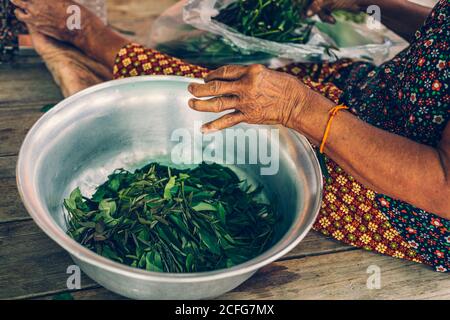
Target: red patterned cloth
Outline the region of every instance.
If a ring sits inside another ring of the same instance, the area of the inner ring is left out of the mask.
[[[417,262],[424,262],[420,255],[404,240],[382,212],[378,208],[375,198],[375,192],[366,188],[352,177],[346,173],[330,159],[326,159],[327,167],[331,178],[330,183],[325,186],[323,202],[318,218],[314,225],[314,229],[345,243],[384,254]],[[189,64],[154,50],[145,48],[136,44],[129,44],[119,51],[114,68],[114,79],[143,75],[176,75],[201,78],[206,76],[209,71],[205,68]],[[278,70],[295,75],[307,85],[337,103],[342,92],[332,81],[339,81],[341,74],[352,63],[346,60],[335,64],[311,65],[304,65],[294,64]]]

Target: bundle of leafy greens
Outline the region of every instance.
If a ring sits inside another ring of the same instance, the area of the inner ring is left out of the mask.
[[[310,20],[306,19],[304,14],[309,4],[309,0],[237,0],[221,10],[214,19],[246,35],[282,43],[290,42],[297,43],[307,43],[314,23]]]
[[[217,164],[202,164],[192,169],[181,170],[164,166],[156,163],[151,163],[133,173],[122,169],[116,170],[105,183],[98,187],[91,198],[83,197],[78,187],[63,202],[67,212],[68,234],[78,242],[101,255],[121,263],[151,271],[166,272],[198,272],[227,268],[246,261],[260,254],[271,245],[277,217],[270,205],[265,203],[261,196],[262,188],[251,188],[245,181],[241,181],[231,169]]]

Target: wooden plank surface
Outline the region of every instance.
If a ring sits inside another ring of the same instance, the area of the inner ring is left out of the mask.
[[[21,201],[19,194],[17,190],[16,182],[14,178],[0,178],[1,190],[2,196],[0,200],[0,223],[3,222],[17,221],[22,220],[29,219],[29,216],[24,207]]]
[[[42,105],[32,105],[30,106],[18,109],[0,108],[0,156],[4,156],[17,155],[20,149],[21,144],[25,137],[28,131],[32,126],[43,114],[40,110]]]
[[[68,275],[66,273],[67,267],[74,264],[68,254],[49,238],[35,225],[33,221],[26,221],[22,222],[17,222],[0,224],[0,299],[27,297],[48,292],[56,292],[65,288]],[[93,281],[86,276],[82,276],[82,287],[96,285]]]
[[[446,274],[434,272],[425,266],[381,255],[358,250],[310,257],[279,262],[274,263],[262,270],[237,289],[220,298],[227,299],[361,299],[450,299],[450,277]],[[366,284],[369,276],[366,269],[370,266],[379,266],[381,273],[381,289],[368,289]]]
[[[17,156],[9,156],[7,157],[0,157],[0,181],[2,196],[0,199],[0,223],[5,222],[19,220],[29,219],[29,216],[24,207],[21,200],[17,189],[15,176],[15,168],[17,160]]]
[[[15,168],[17,160],[17,156],[8,156],[6,157],[0,157],[0,181],[2,196],[0,199],[0,223],[11,221],[13,221],[29,219],[29,216],[24,207],[21,200],[17,189],[15,176]]]
[[[52,77],[42,62],[37,64],[28,64],[0,65],[0,108],[9,107],[33,103],[43,105],[49,103],[55,103],[63,99],[60,90],[54,82]]]
[[[390,300],[401,299],[450,299],[450,279],[448,275],[431,271],[428,267],[411,262],[407,262],[389,257],[364,251],[356,250],[287,260],[273,263],[261,270],[238,288],[217,299],[246,300],[271,299],[283,300],[294,299],[310,300],[319,299],[354,300],[377,299],[386,299]],[[76,300],[93,299],[121,299],[123,298],[103,288],[99,287],[70,293]],[[381,283],[380,289],[369,289],[366,284],[371,273],[367,273],[368,266],[379,266]],[[54,295],[45,295],[38,299],[53,299]]]
[[[8,156],[6,157],[0,157],[0,179],[5,178],[11,178],[15,179],[15,169],[17,160],[17,156]]]
[[[73,264],[68,254],[48,237],[31,221],[0,223],[0,299],[11,298],[28,298],[66,290],[66,281],[68,276],[66,272],[68,266]],[[299,245],[282,259],[294,259],[298,257],[313,256],[335,252],[354,250],[353,248],[326,238],[312,231]],[[82,279],[82,288],[87,288],[98,286],[90,279],[83,274]]]

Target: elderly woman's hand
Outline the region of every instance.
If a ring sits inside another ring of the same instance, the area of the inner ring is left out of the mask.
[[[291,119],[294,112],[297,116],[308,105],[313,92],[293,76],[283,73],[270,70],[261,65],[252,65],[250,66],[226,66],[211,72],[205,79],[205,84],[190,84],[189,91],[197,98],[213,97],[207,100],[191,99],[188,104],[194,110],[206,112],[220,112],[228,110],[235,110],[218,119],[203,126],[201,131],[208,132],[215,131],[227,128],[242,122],[254,124],[281,124],[292,128]]]

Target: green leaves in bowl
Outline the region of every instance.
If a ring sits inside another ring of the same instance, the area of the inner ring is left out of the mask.
[[[229,168],[215,164],[202,164],[195,168],[183,170],[167,167],[153,162],[132,173],[121,168],[109,176],[107,181],[98,188],[91,198],[84,197],[77,187],[64,202],[67,213],[68,234],[79,243],[105,257],[130,266],[158,272],[200,272],[228,268],[249,260],[263,252],[271,245],[277,216],[270,205],[261,200],[261,188],[251,188]]]

